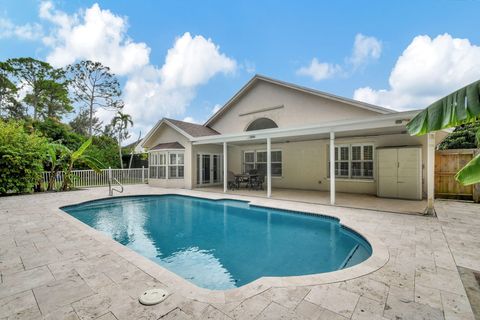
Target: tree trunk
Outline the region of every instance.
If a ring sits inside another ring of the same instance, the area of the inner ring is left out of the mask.
[[[92,137],[93,132],[93,98],[94,98],[92,93],[92,96],[90,100],[90,104],[89,109],[90,110],[89,117],[89,137]]]
[[[118,144],[119,152],[120,166],[122,170],[123,168],[123,161],[122,157],[121,142],[121,133],[119,133],[118,138]]]
[[[136,147],[138,144],[141,138],[141,131],[140,131],[137,141],[134,145],[133,149],[132,149],[130,157],[128,169],[131,169],[131,167],[133,159],[134,154]]]

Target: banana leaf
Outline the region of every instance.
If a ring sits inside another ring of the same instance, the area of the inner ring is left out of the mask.
[[[468,85],[458,90],[435,102],[429,106],[412,119],[406,126],[408,131],[412,135],[423,135],[427,133],[443,129],[457,126],[463,124],[476,121],[480,118],[480,80]],[[455,175],[456,180],[465,185],[480,183],[480,159],[478,155],[473,159]],[[480,141],[480,130],[477,134],[477,141]]]
[[[461,182],[464,185],[469,185],[473,184],[478,183],[480,182],[480,154],[479,154],[475,157],[456,174],[455,177],[456,180]]]
[[[412,135],[422,135],[434,131],[457,126],[466,123],[476,121],[480,116],[480,80],[468,85],[458,90],[435,102],[429,106],[412,119],[406,126],[408,131]]]
[[[72,156],[71,156],[74,161],[81,157],[82,155],[85,151],[91,144],[92,143],[92,139],[91,137],[83,143],[76,151],[72,153]]]

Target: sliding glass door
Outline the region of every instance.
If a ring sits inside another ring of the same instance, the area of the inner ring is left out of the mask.
[[[210,185],[217,184],[222,182],[222,155],[218,154],[197,154],[196,165],[197,163],[197,185]]]

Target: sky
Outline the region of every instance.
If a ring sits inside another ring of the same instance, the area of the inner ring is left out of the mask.
[[[132,137],[142,131],[144,135],[163,116],[202,124],[256,73],[327,92],[399,110],[421,109],[452,91],[480,78],[480,0],[382,1],[368,0],[308,1],[132,1],[122,0],[100,1],[78,1],[0,0],[0,60],[23,56],[28,56],[47,61],[57,68],[85,59],[100,61],[111,68],[121,82],[126,113],[132,116],[135,124]],[[112,116],[111,111],[99,110],[98,115],[106,124]]]

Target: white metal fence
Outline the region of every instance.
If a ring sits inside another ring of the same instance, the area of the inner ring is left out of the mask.
[[[75,177],[72,182],[72,187],[87,187],[108,186],[109,178],[109,170],[111,170],[112,178],[117,179],[122,184],[140,184],[148,182],[148,168],[142,168],[124,169],[103,169],[101,173],[97,173],[92,170],[73,170],[72,173]],[[63,183],[65,172],[58,172],[54,180],[54,190],[60,189]],[[50,172],[43,172],[43,183],[44,189],[48,189],[48,184],[50,180],[51,174]]]

